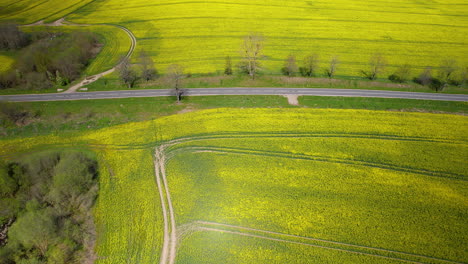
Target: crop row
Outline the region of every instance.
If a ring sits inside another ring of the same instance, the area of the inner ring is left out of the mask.
[[[26,24],[36,22],[40,20],[46,20],[46,22],[53,21],[61,18],[85,5],[93,1],[91,0],[69,0],[65,1],[53,0],[44,0],[40,1],[30,0],[6,0],[2,2],[2,10],[0,10],[0,20],[13,21]]]
[[[167,168],[169,182],[178,224],[184,224],[199,220],[203,220],[242,226],[289,234],[323,239],[417,254],[457,261],[467,259],[459,236],[464,236],[463,222],[466,197],[466,182],[452,179],[441,178],[376,168],[367,168],[350,164],[323,163],[319,161],[267,156],[245,155],[212,152],[207,151],[198,153],[180,153],[169,161]]]
[[[262,61],[265,72],[279,72],[287,56],[292,53],[298,58],[302,58],[311,53],[319,54],[321,66],[325,66],[333,56],[339,56],[341,62],[337,75],[357,75],[368,62],[370,54],[381,53],[392,60],[388,63],[393,66],[407,64],[417,69],[422,69],[428,66],[438,66],[443,58],[459,58],[461,66],[467,63],[466,58],[467,45],[465,38],[467,33],[466,24],[468,15],[459,2],[453,0],[442,3],[414,3],[399,1],[392,4],[375,2],[369,5],[359,0],[326,2],[292,1],[287,2],[274,0],[264,1],[180,1],[168,0],[151,3],[142,0],[134,1],[112,0],[104,3],[95,2],[73,13],[69,18],[75,22],[84,23],[112,23],[124,25],[134,32],[138,39],[140,49],[144,49],[152,55],[158,69],[163,72],[168,64],[177,63],[186,67],[187,72],[197,73],[223,71],[225,56],[232,56],[235,65],[239,60],[241,55],[239,51],[244,36],[254,32],[265,37],[265,57]],[[395,68],[391,66],[387,71],[391,72]]]

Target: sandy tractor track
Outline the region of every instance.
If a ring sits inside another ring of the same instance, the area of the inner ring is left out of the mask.
[[[75,84],[70,87],[62,93],[73,93],[77,91],[82,87],[96,81],[102,77],[111,73],[115,71],[121,63],[119,60],[119,63],[112,68],[106,71],[90,76],[86,77],[82,80],[76,84]],[[78,24],[69,22],[64,19],[66,18],[62,18],[50,23],[46,23],[42,20],[31,24],[23,25],[23,27],[38,26],[48,26],[52,27],[69,26],[78,26],[82,27],[93,26],[92,24]],[[137,42],[136,38],[132,32],[128,29],[124,27],[119,25],[107,24],[97,24],[100,25],[111,26],[116,27],[124,31],[128,35],[131,40],[131,45],[124,59],[129,59],[133,53],[136,47]]]

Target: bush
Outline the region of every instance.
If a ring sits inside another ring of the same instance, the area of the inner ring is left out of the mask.
[[[38,37],[36,41],[21,51],[14,66],[16,70],[0,76],[0,89],[10,88],[20,85],[27,89],[39,90],[51,87],[55,84],[59,86],[69,83],[79,77],[82,71],[89,63],[96,53],[97,40],[96,36],[90,33],[75,32],[68,34],[63,34],[57,33],[52,35],[48,34],[49,37],[43,38]]]
[[[19,30],[18,26],[16,24],[8,23],[6,24],[1,24],[0,27],[0,49],[19,49],[27,45],[28,45],[29,41],[28,35],[23,32]]]
[[[10,179],[6,175],[17,182],[19,187],[12,195],[13,185],[8,188],[1,186],[10,197],[6,198],[0,197],[0,224],[17,219],[8,229],[8,240],[5,246],[0,245],[0,258],[3,263],[33,263],[38,259],[42,263],[83,263],[83,258],[86,258],[89,249],[84,245],[94,231],[91,209],[97,194],[97,163],[80,152],[48,152],[24,158],[18,163],[12,163],[2,167],[0,179]]]
[[[445,88],[446,84],[441,81],[440,80],[436,78],[432,78],[430,83],[429,86],[431,89],[436,91],[437,92],[441,91]]]
[[[17,124],[22,124],[28,118],[32,116],[30,112],[26,109],[20,105],[16,103],[0,102],[0,119],[8,120],[10,123]]]
[[[0,164],[0,197],[12,197],[14,193],[18,188],[18,186],[15,180],[10,176],[6,165],[1,163]]]
[[[401,66],[400,66],[395,73],[392,74],[387,78],[391,81],[395,83],[403,83],[407,81],[410,77],[411,69],[410,65],[406,64]]]
[[[401,83],[405,82],[398,76],[399,75],[393,74],[389,76],[388,79],[393,82],[396,83]]]

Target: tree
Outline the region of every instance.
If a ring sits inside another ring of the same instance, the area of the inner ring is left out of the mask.
[[[407,82],[405,81],[409,80],[411,72],[411,66],[408,64],[403,64],[405,65],[400,66],[393,74],[389,76],[389,80],[393,82],[402,83]]]
[[[232,65],[231,57],[230,56],[226,56],[225,61],[225,69],[224,71],[225,75],[231,75],[233,74]]]
[[[282,69],[283,74],[288,76],[290,77],[294,76],[298,69],[295,56],[291,55],[289,55],[286,60],[285,63],[284,67]]]
[[[14,193],[18,188],[18,185],[14,178],[12,178],[9,174],[6,164],[4,164],[1,160],[0,163],[0,198],[3,197],[12,197]]]
[[[118,67],[119,75],[121,80],[130,88],[134,87],[135,84],[138,79],[138,77],[134,70],[132,69],[128,58],[126,57],[122,59],[122,60]]]
[[[361,72],[366,78],[370,80],[374,80],[377,79],[378,75],[383,71],[386,65],[386,61],[384,57],[380,54],[375,54],[370,58],[369,63],[369,69],[368,71],[362,70]]]
[[[318,55],[316,54],[310,54],[304,58],[304,66],[300,68],[301,75],[306,77],[310,77],[315,76],[316,70],[317,70],[318,60]]]
[[[427,86],[431,83],[432,77],[432,70],[430,67],[426,67],[424,71],[416,78],[414,79],[414,83],[415,82],[422,85]]]
[[[324,70],[326,71],[325,72],[330,79],[334,77],[335,73],[339,63],[339,60],[337,56],[333,56],[331,60],[328,68]]]
[[[181,90],[181,86],[180,82],[184,77],[184,72],[183,67],[177,64],[173,64],[168,67],[167,71],[168,73],[168,77],[171,82],[174,89],[178,104],[180,102],[183,91]]]
[[[57,236],[56,233],[56,227],[51,209],[40,209],[39,205],[35,202],[29,202],[26,211],[23,215],[19,216],[16,222],[11,227],[9,234],[14,242],[18,242],[26,248],[31,249],[35,248],[38,249],[41,255],[45,256],[49,247]]]
[[[460,72],[459,86],[466,86],[468,79],[468,67],[463,67],[461,71]]]
[[[452,59],[446,59],[442,61],[442,62],[439,69],[439,78],[441,82],[442,82],[444,86],[447,86],[450,81],[452,80],[454,73],[457,69],[457,64],[456,60]]]
[[[442,83],[439,79],[432,77],[432,72],[430,67],[427,67],[418,77],[414,79],[414,83],[415,82],[422,85],[427,86],[433,90],[437,91],[435,92],[441,91],[443,90],[445,86],[443,82]]]
[[[0,49],[18,49],[23,47],[27,45],[29,42],[28,36],[26,34],[19,30],[18,25],[10,23],[6,23],[8,24],[1,24],[0,27]]]
[[[250,75],[252,79],[255,79],[256,74],[257,74],[260,67],[259,61],[262,57],[263,45],[263,37],[256,35],[252,34],[245,37],[242,46],[243,62],[241,65],[244,71]]]
[[[154,66],[154,62],[151,58],[146,52],[142,50],[139,55],[141,70],[141,77],[146,81],[153,80],[157,75],[157,71]]]

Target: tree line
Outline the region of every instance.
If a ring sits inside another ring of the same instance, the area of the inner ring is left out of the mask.
[[[398,83],[406,83],[412,81],[421,85],[426,86],[436,91],[441,91],[449,85],[459,86],[463,86],[467,84],[468,76],[468,67],[458,67],[456,61],[452,59],[445,59],[438,68],[427,67],[421,72],[416,77],[412,78],[414,69],[408,64],[401,65],[387,77],[391,82]],[[311,53],[303,58],[299,64],[294,55],[288,55],[284,62],[283,66],[280,70],[283,75],[290,77],[298,76],[309,77],[325,76],[329,78],[335,78],[340,65],[340,61],[338,56],[332,56],[325,68],[320,66],[321,61],[318,53]],[[236,65],[238,73],[248,75],[254,80],[262,70],[262,61],[265,57],[263,53],[264,47],[264,39],[261,35],[251,34],[244,37],[240,49],[241,61]],[[154,67],[154,63],[147,53],[143,51],[140,55],[137,64],[140,64],[140,77],[130,64],[128,59],[124,59],[120,66],[120,79],[130,88],[134,87],[137,81],[141,79],[148,81],[158,77],[157,71]],[[367,65],[359,72],[362,77],[371,80],[382,79],[386,68],[388,65],[386,58],[380,54],[373,54],[370,58]],[[166,75],[175,91],[178,102],[183,92],[180,86],[180,80],[190,75],[184,74],[182,65],[173,64],[168,67]],[[226,56],[225,60],[224,75],[233,75],[235,72],[235,66],[233,65],[231,56]]]
[[[396,83],[404,83],[410,81],[429,87],[436,91],[441,91],[449,85],[459,86],[463,86],[467,84],[468,76],[468,67],[458,67],[456,60],[452,59],[444,59],[438,68],[427,67],[418,75],[412,79],[412,67],[408,64],[400,65],[394,72],[388,76],[389,80]],[[263,45],[263,38],[256,35],[250,35],[245,37],[241,49],[243,55],[240,67],[240,71],[248,74],[254,79],[256,75],[261,68],[260,60],[264,57],[262,53]],[[282,74],[292,77],[298,74],[304,77],[312,77],[317,76],[320,70],[319,65],[319,54],[309,54],[303,60],[299,67],[295,55],[289,55],[285,60],[284,65],[281,69]],[[382,77],[385,69],[388,66],[386,58],[380,54],[373,54],[370,58],[366,68],[359,72],[365,78],[371,80],[375,80]],[[340,62],[338,56],[333,56],[330,61],[327,67],[322,69],[324,74],[329,78],[333,78],[335,75]],[[226,58],[225,74],[233,74],[231,57]]]
[[[82,72],[99,51],[100,45],[98,41],[97,35],[89,32],[75,32],[71,33],[49,32],[36,32],[27,34],[19,30],[17,26],[12,24],[9,24],[0,26],[0,32],[8,32],[0,38],[0,50],[18,50],[19,55],[11,69],[5,73],[0,74],[0,89],[12,88],[16,87],[34,90],[65,86],[80,76]]]
[[[91,209],[94,204],[98,191],[97,174],[97,162],[80,152],[69,151],[67,152],[47,152],[29,156],[17,162],[0,163],[0,263],[10,264],[19,263],[52,263],[56,264],[75,263],[91,263],[95,260],[94,253],[95,229]]]

